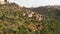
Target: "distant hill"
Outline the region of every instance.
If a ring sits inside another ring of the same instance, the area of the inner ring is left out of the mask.
[[[58,6],[57,5],[58,8],[53,7],[55,6],[51,7],[45,7],[31,8],[21,7],[18,5],[14,3],[10,3],[6,4],[0,5],[0,34],[60,34],[60,11],[59,13],[60,10]]]
[[[51,17],[52,15],[52,17],[57,19],[60,20],[60,6],[40,6],[42,7],[31,8],[27,8],[29,9],[40,14],[45,14],[43,15],[50,16]]]

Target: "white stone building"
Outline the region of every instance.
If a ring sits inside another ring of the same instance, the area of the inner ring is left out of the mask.
[[[32,14],[28,14],[28,17],[33,17],[33,15]]]
[[[5,4],[7,1],[8,0],[0,0],[0,4]]]

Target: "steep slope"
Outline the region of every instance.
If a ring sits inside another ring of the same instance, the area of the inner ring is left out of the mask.
[[[36,9],[36,10],[34,8],[35,12],[33,10],[30,10],[30,9],[26,9],[27,8],[21,7],[14,3],[10,3],[10,4],[4,4],[4,5],[0,5],[0,34],[60,34],[60,21],[57,20],[58,20],[51,16],[50,15],[53,15],[54,16],[55,14],[54,14],[55,12],[53,12],[53,13],[51,12],[51,14],[49,15],[48,17],[47,14],[49,14],[50,12],[48,13],[48,11],[46,13],[45,12],[42,12],[42,11],[46,11],[48,8],[46,9],[45,8],[40,8],[44,10]],[[38,10],[41,11],[41,12],[39,12],[38,14],[36,10]],[[54,11],[52,10],[53,8],[50,8],[51,9],[51,11]],[[55,10],[55,9],[54,9]],[[42,12],[42,13],[41,13]],[[40,14],[39,13],[40,13]]]
[[[41,27],[40,26],[41,15],[37,14],[38,13],[33,12],[30,10],[26,9],[22,7],[20,7],[16,4],[15,3],[12,3],[8,4],[0,5],[0,34],[32,34],[37,33],[35,34],[40,34]]]

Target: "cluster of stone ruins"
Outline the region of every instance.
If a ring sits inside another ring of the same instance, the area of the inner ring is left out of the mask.
[[[27,12],[29,13],[23,13],[23,16],[27,16],[26,15],[31,18],[31,17],[35,17],[35,19],[42,20],[42,15],[34,13],[35,12],[29,11]]]

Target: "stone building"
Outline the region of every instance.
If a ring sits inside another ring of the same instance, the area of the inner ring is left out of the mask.
[[[7,0],[0,0],[0,4],[6,4]]]

